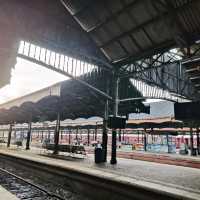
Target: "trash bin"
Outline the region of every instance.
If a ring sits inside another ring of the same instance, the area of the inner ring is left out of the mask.
[[[96,147],[95,150],[95,163],[99,163],[103,162],[103,152],[102,148],[98,147]]]

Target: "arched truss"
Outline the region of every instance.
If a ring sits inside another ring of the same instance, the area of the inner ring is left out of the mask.
[[[173,101],[181,101],[186,97],[190,99],[194,94],[195,92],[191,83],[187,76],[186,72],[181,63],[185,61],[180,61],[181,57],[178,53],[171,51],[159,54],[158,54],[150,58],[147,58],[122,66],[119,71],[119,75],[120,79],[127,78],[127,77],[131,78],[133,85],[140,91],[141,91],[144,97],[149,98],[163,99]],[[78,81],[87,86],[111,100],[113,98],[105,92],[98,89],[89,84],[84,80],[79,77],[85,74],[90,74],[94,69],[97,73],[101,73],[102,70],[106,70],[108,73],[112,74],[112,70],[107,66],[99,60],[91,59],[86,61],[82,61],[78,59],[72,57],[57,53],[30,43],[29,42],[21,41],[18,53],[18,56],[22,58],[41,65]],[[122,101],[126,101],[125,99]]]

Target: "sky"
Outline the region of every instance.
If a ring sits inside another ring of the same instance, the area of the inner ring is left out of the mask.
[[[10,100],[30,93],[49,86],[56,83],[67,79],[67,77],[56,72],[50,70],[46,68],[20,58],[17,58],[17,63],[13,69],[12,68],[10,84],[7,85],[0,89],[0,104]]]

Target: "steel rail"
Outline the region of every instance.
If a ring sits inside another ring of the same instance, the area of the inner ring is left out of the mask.
[[[48,191],[49,190],[47,190],[43,188],[41,188],[41,186],[35,184],[27,180],[12,173],[2,168],[0,168],[0,172],[1,171],[5,173],[10,175],[11,176],[15,177],[15,178],[24,182],[27,183],[27,184],[32,186],[45,193],[49,196],[55,198],[59,199],[60,200],[65,200],[65,199],[56,194],[53,193]]]

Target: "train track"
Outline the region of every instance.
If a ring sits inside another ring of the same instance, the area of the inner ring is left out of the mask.
[[[18,197],[19,199],[24,200],[65,200],[65,199],[58,195],[54,193],[50,192],[43,188],[39,185],[37,185],[29,181],[10,172],[2,168],[0,168],[0,185],[10,192]]]

